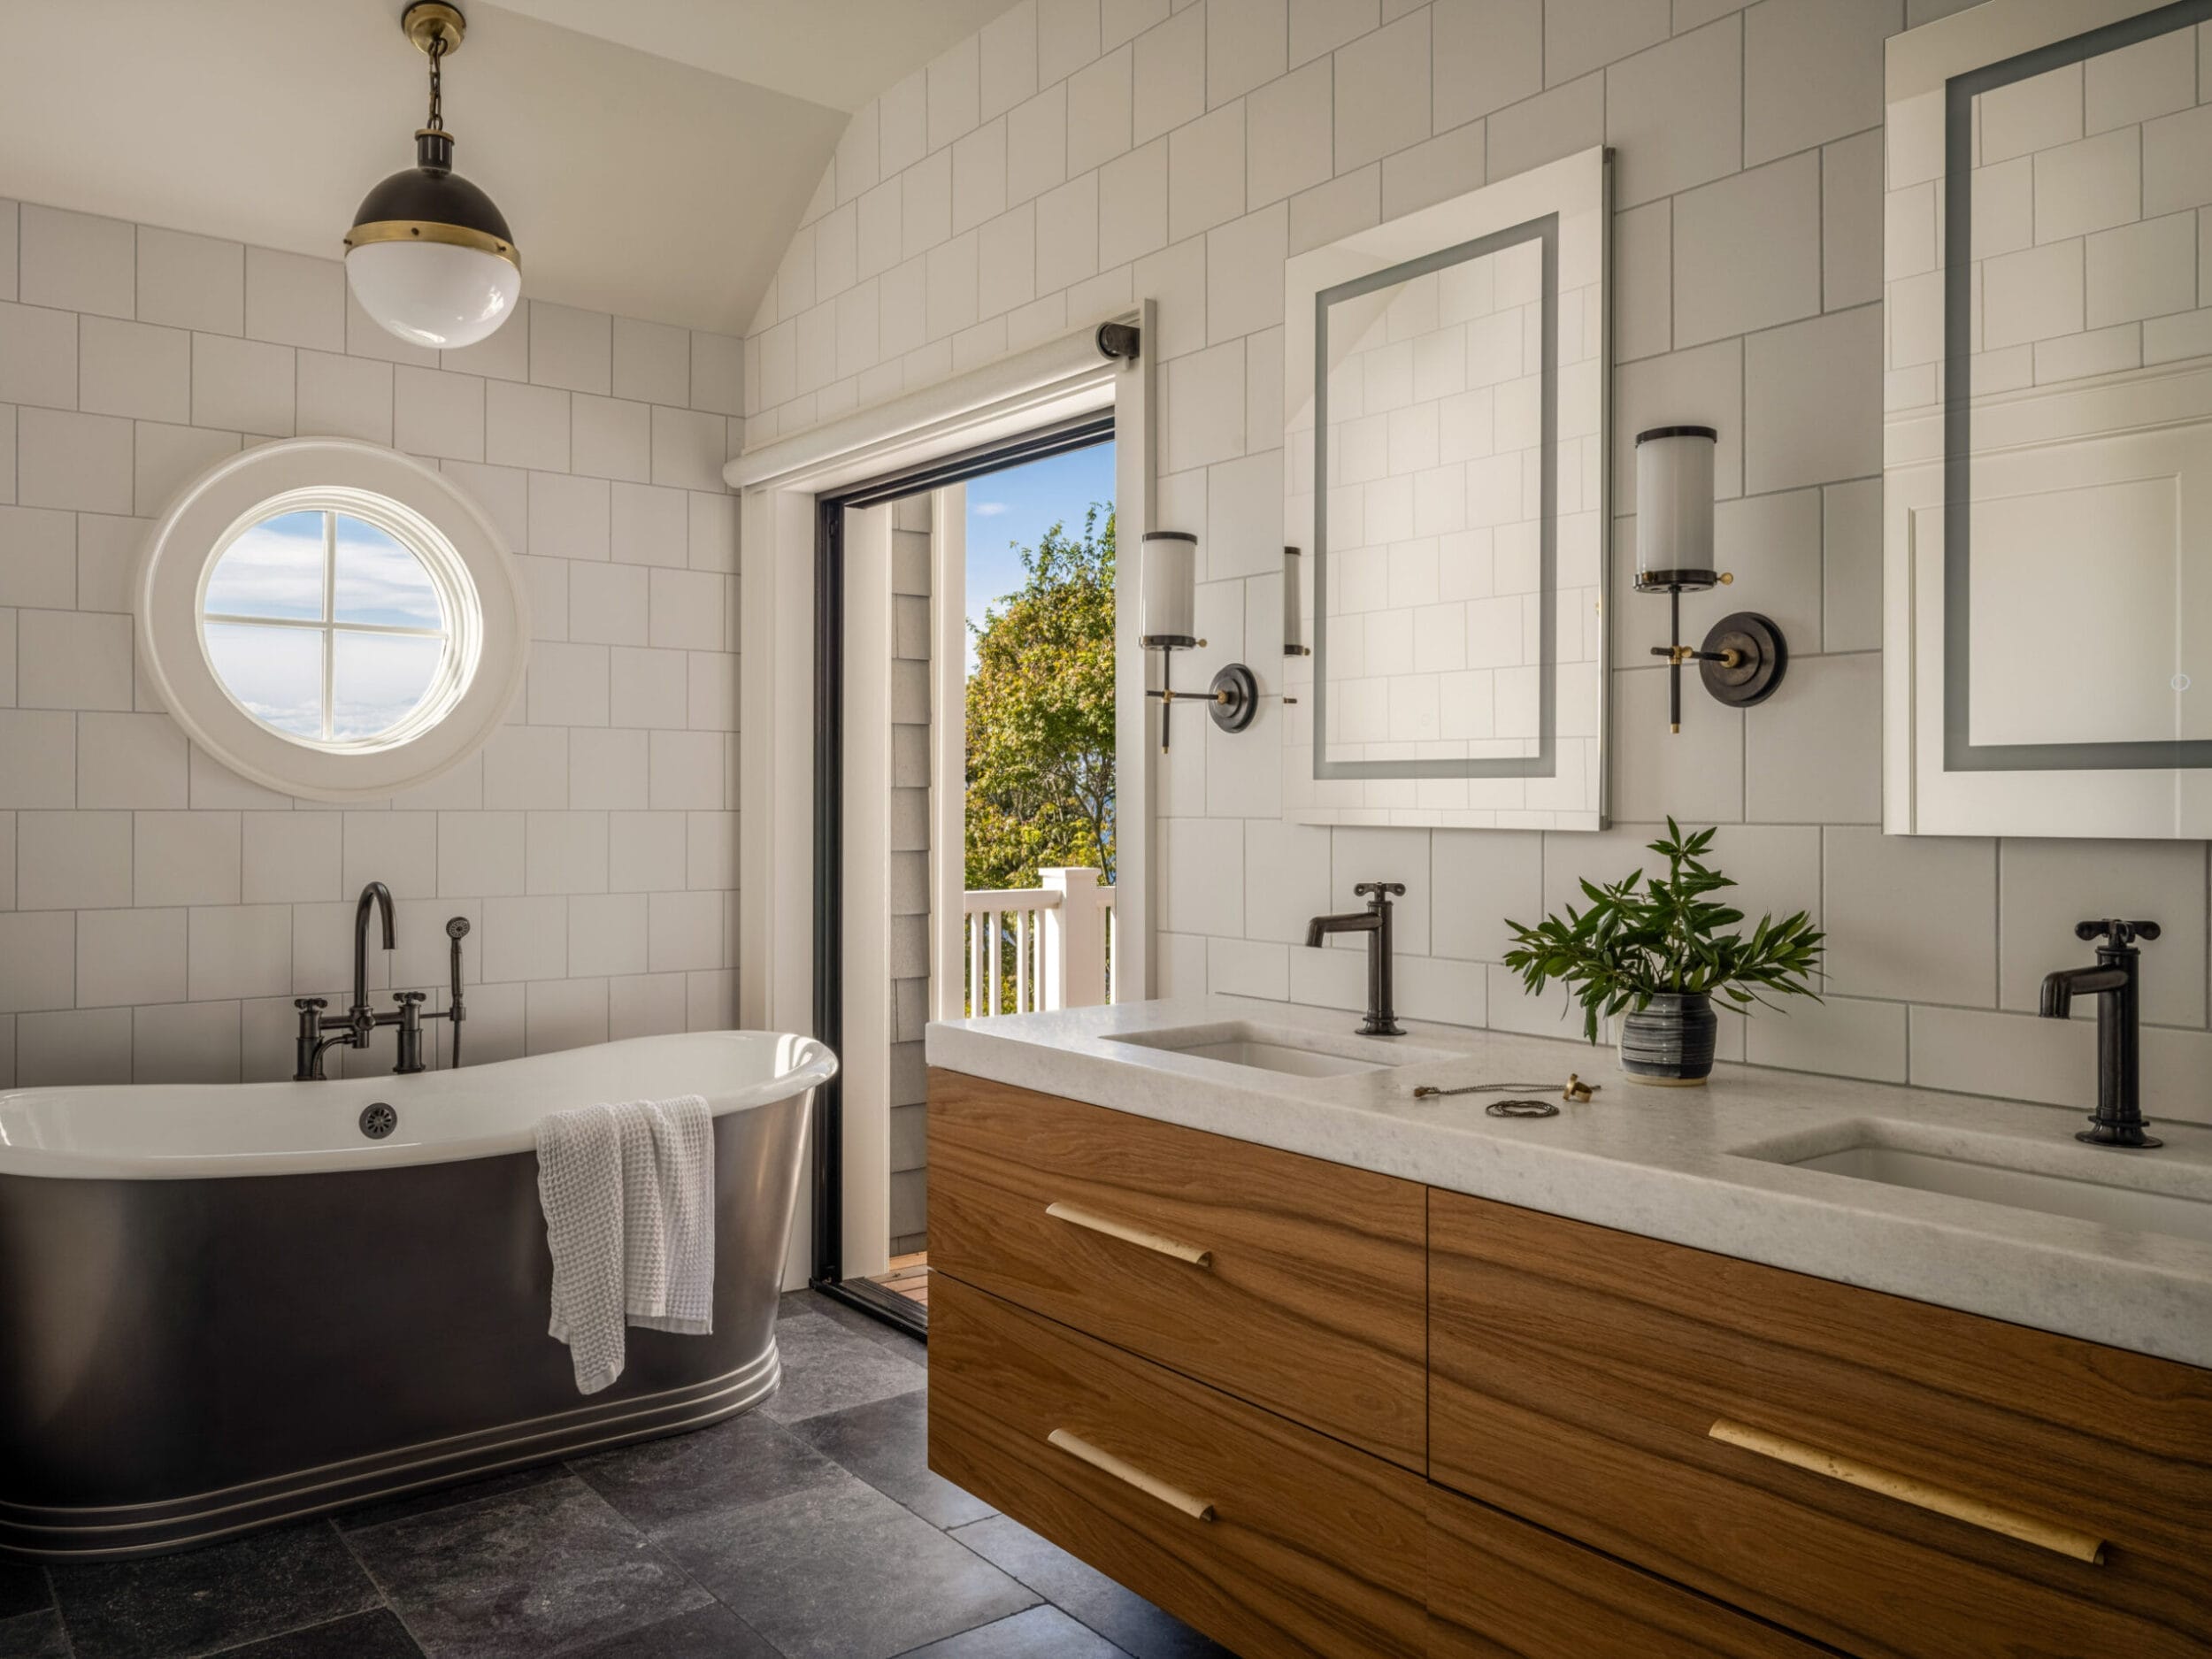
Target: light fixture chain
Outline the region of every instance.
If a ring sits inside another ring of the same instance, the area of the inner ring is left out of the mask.
[[[430,131],[442,131],[442,60],[446,50],[446,43],[442,35],[433,37],[426,49],[429,60],[430,100],[426,127]]]

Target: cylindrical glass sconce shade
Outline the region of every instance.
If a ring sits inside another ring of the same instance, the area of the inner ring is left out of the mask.
[[[1718,580],[1714,566],[1714,473],[1717,432],[1708,426],[1672,426],[1644,431],[1636,437],[1637,476],[1636,585],[1640,589],[1709,588]]]
[[[1303,560],[1301,548],[1286,545],[1284,550],[1282,639],[1284,655],[1302,656],[1309,654],[1303,641],[1302,585],[1303,580]]]
[[[1141,643],[1148,649],[1187,649],[1198,644],[1194,623],[1196,535],[1186,532],[1152,531],[1141,537]]]

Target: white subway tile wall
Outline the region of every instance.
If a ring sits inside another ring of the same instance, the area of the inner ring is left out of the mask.
[[[370,951],[372,999],[415,987],[446,1003],[446,918],[469,918],[467,1058],[472,1061],[734,1021],[737,676],[731,616],[738,563],[736,515],[718,468],[741,439],[745,349],[738,339],[531,302],[490,341],[442,356],[405,346],[359,315],[337,263],[29,204],[0,202],[0,1085],[268,1079],[291,1075],[294,995],[349,996],[354,894],[381,879],[398,898],[399,952]],[[267,792],[196,750],[136,677],[127,584],[142,541],[177,488],[240,444],[300,434],[391,442],[446,470],[502,526],[529,580],[535,641],[528,692],[480,757],[408,797],[336,810]],[[390,1049],[333,1054],[333,1071],[389,1070]]]
[[[1933,263],[1934,189],[1916,219],[1882,198],[1882,50],[1886,35],[1965,8],[1961,0],[1026,0],[857,113],[749,331],[742,399],[752,436],[772,438],[939,380],[977,348],[1014,349],[1130,296],[1158,302],[1160,524],[1202,531],[1202,673],[1240,651],[1271,690],[1282,411],[1281,260],[1360,227],[1601,142],[1617,146],[1612,424],[1617,572],[1633,543],[1632,434],[1663,420],[1718,425],[1719,540],[1739,584],[1684,605],[1691,636],[1739,604],[1773,613],[1787,630],[1795,667],[1771,703],[1732,712],[1691,689],[1679,738],[1665,732],[1663,677],[1644,653],[1663,631],[1663,607],[1613,585],[1613,831],[1604,834],[1312,828],[1285,824],[1268,718],[1242,737],[1179,744],[1157,777],[1161,989],[1217,988],[1346,1009],[1365,995],[1357,947],[1302,948],[1302,922],[1372,876],[1407,880],[1401,1004],[1427,1018],[1565,1034],[1558,996],[1531,1000],[1501,968],[1502,922],[1576,899],[1578,879],[1625,874],[1667,813],[1724,826],[1716,849],[1756,909],[1810,909],[1834,933],[1825,1002],[1729,1022],[1724,1051],[1758,1063],[2080,1103],[2094,1080],[2089,1030],[2032,1018],[2033,977],[2079,954],[2069,923],[2116,907],[2155,915],[2169,929],[2148,959],[2147,1063],[2177,1079],[2212,1064],[2206,1005],[2206,847],[1886,839],[1879,831],[1880,484],[1885,219],[1893,280]],[[2212,273],[2212,83],[2183,51],[2127,54],[2062,87],[2026,84],[1985,110],[1978,238],[1989,242],[1988,344],[2021,342],[2024,377],[2078,374],[2203,349],[2211,288],[2185,311],[2178,272]],[[2124,235],[2155,237],[2162,289],[2119,280]],[[2113,138],[2140,128],[2139,180]],[[1908,295],[1890,349],[1915,342]]]

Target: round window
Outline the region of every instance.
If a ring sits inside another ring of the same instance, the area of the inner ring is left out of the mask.
[[[520,682],[527,627],[513,564],[488,519],[444,476],[397,452],[338,440],[301,440],[255,449],[219,465],[180,496],[150,543],[137,590],[142,651],[164,702],[197,741],[244,774],[289,793],[336,801],[373,798],[428,780],[470,756],[503,717]]]
[[[265,504],[215,552],[200,599],[201,641],[209,665],[229,698],[260,724],[297,742],[341,750],[389,746],[444,715],[472,672],[460,622],[475,611],[474,586],[443,538],[388,500],[359,503],[355,511],[296,499]]]

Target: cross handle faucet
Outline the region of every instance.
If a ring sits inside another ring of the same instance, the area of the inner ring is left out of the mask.
[[[1403,1035],[1403,1029],[1395,1020],[1394,1006],[1394,937],[1392,897],[1402,897],[1408,890],[1402,882],[1374,881],[1355,884],[1355,895],[1368,899],[1367,908],[1360,911],[1314,918],[1310,921],[1306,942],[1309,948],[1319,948],[1326,933],[1363,933],[1369,936],[1368,1008],[1359,1033],[1369,1035]]]
[[[2038,1013],[2047,1018],[2068,1018],[2076,995],[2098,997],[2099,1102],[2087,1130],[2078,1132],[2077,1139],[2094,1146],[2136,1149],[2155,1148],[2163,1143],[2149,1133],[2140,1106],[2139,951],[2135,941],[2155,941],[2162,928],[2154,921],[2093,918],[2078,922],[2073,932],[2081,941],[2101,940],[2095,965],[2047,973],[2041,987]]]

